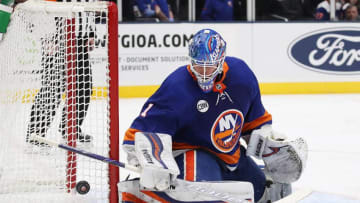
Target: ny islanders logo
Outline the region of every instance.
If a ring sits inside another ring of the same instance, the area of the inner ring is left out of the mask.
[[[239,111],[235,109],[230,109],[221,113],[217,118],[213,124],[211,131],[211,139],[212,143],[214,146],[216,148],[220,151],[226,153],[231,151],[235,146],[239,140],[240,135],[244,120],[243,114]]]

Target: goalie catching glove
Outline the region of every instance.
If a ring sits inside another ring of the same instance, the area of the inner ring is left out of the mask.
[[[291,183],[298,180],[304,169],[306,164],[307,158],[307,144],[303,138],[298,138],[294,140],[289,140],[283,135],[277,132],[273,131],[271,125],[265,125],[259,129],[253,131],[251,134],[247,149],[247,156],[253,156],[264,161],[265,165],[265,171],[275,182],[284,183]]]
[[[169,188],[170,184],[180,173],[179,169],[173,157],[172,152],[172,139],[170,135],[158,133],[140,132],[135,133],[135,146],[126,146],[124,150],[128,152],[128,162],[133,165],[140,165],[142,170],[140,176],[140,185],[147,189],[160,191],[165,190]]]

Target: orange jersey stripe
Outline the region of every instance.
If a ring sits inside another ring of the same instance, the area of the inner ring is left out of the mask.
[[[266,111],[265,111],[264,115],[250,122],[245,123],[243,128],[242,131],[242,132],[246,132],[254,129],[264,123],[272,120],[272,115],[270,114]]]
[[[185,177],[184,179],[188,181],[195,181],[195,170],[196,162],[195,164],[196,159],[195,157],[196,155],[194,150],[189,151],[185,152],[185,162],[186,166],[184,167],[185,169]]]
[[[223,83],[223,82],[226,77],[227,71],[228,73],[229,68],[228,64],[225,62],[224,61],[223,68],[223,74],[220,80],[221,81],[216,82],[219,83]]]
[[[143,193],[152,198],[161,202],[162,203],[171,203],[169,202],[155,194],[154,192],[148,191],[140,191]]]
[[[196,146],[190,145],[186,143],[181,143],[173,142],[173,150],[177,150],[188,149],[197,149],[201,148],[200,146]]]
[[[240,147],[238,147],[234,153],[233,155],[226,154],[222,153],[218,153],[210,151],[212,153],[221,159],[227,164],[234,165],[232,164],[237,164],[240,158]]]
[[[124,141],[134,141],[135,137],[135,133],[137,132],[139,132],[141,131],[136,129],[130,128],[125,132]]]
[[[196,77],[192,71],[191,72],[190,65],[187,65],[187,69],[192,78],[196,81],[197,80]]]
[[[124,192],[122,194],[122,201],[124,201],[136,203],[147,203],[147,202],[141,199],[130,193]]]
[[[192,149],[201,149],[209,152],[223,160],[226,164],[230,164],[230,165],[239,163],[238,162],[240,157],[240,148],[238,147],[236,151],[231,155],[231,154],[218,153],[213,151],[199,146],[195,146],[184,143],[173,143],[173,150]]]

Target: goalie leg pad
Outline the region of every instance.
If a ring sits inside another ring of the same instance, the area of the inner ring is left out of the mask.
[[[180,170],[180,174],[177,178],[192,181],[218,181],[222,180],[222,173],[221,175],[222,168],[219,164],[214,156],[204,151],[200,150],[189,150],[180,155],[178,155],[175,159]]]
[[[152,198],[162,202],[196,202],[223,201],[236,203],[249,202],[253,202],[253,196],[254,194],[252,184],[248,182],[233,181],[213,182],[194,182],[181,180],[177,180],[174,184],[169,190],[161,191],[154,191],[142,190],[139,180],[131,180],[118,183],[119,192],[121,192],[122,198],[123,201],[136,202],[140,202],[139,199],[148,202],[153,202]]]
[[[241,152],[239,163],[237,169],[232,172],[213,155],[208,152],[201,150],[191,150],[187,152],[176,157],[177,162],[181,172],[178,178],[193,181],[245,181],[250,182],[253,186],[254,190],[254,194],[255,200],[260,199],[263,194],[266,179],[264,173],[252,159],[251,157],[245,156],[246,151],[244,147],[241,147]]]

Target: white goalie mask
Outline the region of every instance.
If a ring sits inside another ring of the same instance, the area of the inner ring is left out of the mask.
[[[189,48],[189,55],[191,58],[191,63],[190,68],[193,73],[196,77],[199,87],[206,93],[211,91],[214,85],[215,80],[217,75],[222,73],[223,69],[223,64],[225,59],[226,43],[221,37],[218,33],[213,30],[209,29],[204,29],[195,34],[190,43]]]

